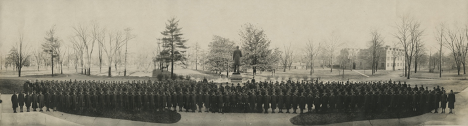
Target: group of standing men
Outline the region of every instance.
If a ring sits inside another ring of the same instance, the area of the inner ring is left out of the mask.
[[[381,112],[385,111],[398,112],[416,112],[420,113],[431,112],[438,113],[439,107],[444,114],[448,103],[451,113],[454,108],[455,96],[452,90],[447,94],[444,88],[435,87],[430,91],[428,87],[418,86],[411,87],[409,84],[392,81],[364,82],[354,82],[344,81],[332,82],[306,81],[258,82],[238,84],[220,84],[182,80],[176,81],[128,81],[124,82],[108,81],[41,81],[31,82],[27,81],[23,86],[23,91],[19,94],[14,93],[11,98],[14,113],[19,106],[22,113],[25,105],[27,112],[36,110],[43,111],[43,108],[67,112],[81,112],[85,111],[102,112],[106,110],[120,110],[137,112],[142,111],[150,111],[154,112],[170,110],[192,112],[201,111],[222,113],[229,112],[246,112],[275,113],[278,108],[278,113],[289,112],[296,113],[299,108],[300,113],[309,112],[323,113],[330,112]]]

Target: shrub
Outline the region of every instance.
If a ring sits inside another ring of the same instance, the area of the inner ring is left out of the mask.
[[[179,77],[179,80],[184,80],[184,76],[182,75],[177,76]]]
[[[171,75],[166,75],[164,76],[165,80],[168,80],[170,76]]]
[[[188,74],[185,78],[186,80],[190,80],[191,78]]]

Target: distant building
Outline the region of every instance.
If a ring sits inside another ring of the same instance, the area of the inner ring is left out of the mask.
[[[394,67],[396,71],[397,70],[404,69],[404,51],[403,49],[391,48],[390,46],[386,46],[377,51],[380,52],[380,57],[379,59],[377,68],[383,70],[393,70]],[[345,48],[340,51],[341,55],[343,55],[343,53],[348,53],[348,58],[351,59],[353,69],[371,69],[372,65],[372,56],[369,49],[347,48]]]

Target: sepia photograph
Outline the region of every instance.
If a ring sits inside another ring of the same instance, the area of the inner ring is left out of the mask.
[[[295,125],[374,126],[453,125],[468,125],[468,77],[466,70],[468,58],[468,0],[462,0],[156,0],[0,0],[0,126],[183,126],[187,125],[202,126],[291,126]]]

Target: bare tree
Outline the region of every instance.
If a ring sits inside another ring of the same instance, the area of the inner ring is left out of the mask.
[[[37,65],[37,70],[38,72],[43,59],[42,58],[42,53],[41,52],[43,51],[35,51],[34,50],[33,55],[35,59],[35,61]]]
[[[11,49],[9,55],[7,59],[10,59],[10,62],[15,65],[16,70],[17,68],[18,73],[18,77],[21,77],[21,71],[22,67],[23,67],[29,58],[30,57],[29,53],[27,53],[24,49],[25,47],[23,46],[24,40],[23,34],[20,34],[18,43]]]
[[[310,64],[310,74],[311,76],[314,72],[314,62],[318,55],[320,51],[321,46],[319,42],[318,45],[315,45],[315,43],[309,40],[308,44],[307,42],[306,44],[305,51],[306,53],[307,63]]]
[[[468,43],[465,43],[465,37],[468,37],[465,32],[466,32],[466,30],[458,29],[447,29],[447,32],[445,36],[444,37],[445,42],[444,45],[451,50],[454,57],[455,64],[457,68],[458,74],[459,75],[460,75],[461,67],[463,64],[464,74],[466,74],[465,69],[466,57],[468,45],[467,46]]]
[[[333,59],[336,51],[340,46],[341,45],[339,37],[336,33],[337,32],[332,32],[330,37],[328,39],[324,40],[322,46],[323,44],[325,48],[324,52],[327,52],[327,54],[325,54],[325,58],[328,60],[330,67],[330,72],[333,72]]]
[[[125,37],[125,64],[124,62],[125,66],[124,71],[124,76],[126,76],[127,70],[126,71],[127,65],[127,58],[128,52],[127,54],[128,45],[128,41],[136,37],[136,36],[131,34],[131,30],[132,30],[131,28],[128,28],[124,29],[124,30],[126,34]]]
[[[84,74],[90,75],[91,62],[93,50],[94,50],[94,46],[96,41],[96,37],[91,36],[88,32],[88,28],[80,24],[79,26],[73,27],[76,37],[78,37],[80,43],[82,43],[83,48],[84,46],[84,51],[86,55],[86,61],[87,65],[85,69],[85,72],[87,68],[87,70],[88,72]],[[94,32],[98,30],[99,29],[96,24],[94,24],[92,29],[93,31],[91,32]]]
[[[417,73],[418,63],[422,62],[420,61],[422,56],[426,54],[425,53],[424,44],[420,41],[416,41],[415,44],[415,48],[414,63],[415,68],[414,73]]]
[[[289,66],[289,70],[290,70],[290,66],[292,61],[293,53],[293,51],[291,49],[291,43],[287,48],[284,44],[284,54],[281,58],[280,60],[280,64],[281,64],[283,68],[283,71],[284,73]]]
[[[121,47],[125,44],[126,40],[121,32],[117,31],[118,32],[111,32],[107,33],[106,39],[99,40],[99,45],[100,43],[103,48],[105,53],[106,53],[108,64],[109,71],[108,72],[108,76],[110,77],[112,76],[111,71],[111,67],[113,62],[115,62],[118,58],[117,56]],[[117,64],[115,64],[113,65],[117,66]],[[103,33],[105,32],[103,31],[102,31]],[[105,43],[106,42],[108,43]]]
[[[385,51],[382,49],[383,43],[383,38],[382,38],[380,33],[376,30],[373,30],[371,33],[372,40],[371,38],[370,44],[369,51],[370,49],[372,71],[372,75],[376,72],[377,72],[379,61],[379,60],[381,56],[381,51]]]
[[[75,37],[71,37],[70,39],[73,45],[74,52],[75,58],[74,65],[75,63],[75,70],[77,73],[77,68],[79,64],[81,68],[81,74],[83,74],[84,64],[84,60],[83,62],[84,56],[83,57],[84,51],[84,47],[82,43],[77,40],[76,39]]]
[[[393,34],[399,41],[402,46],[403,46],[405,58],[405,76],[409,79],[410,79],[411,67],[413,59],[414,58],[416,49],[419,41],[421,41],[420,38],[422,36],[423,30],[420,30],[420,22],[415,21],[411,18],[407,16],[402,16],[404,17],[400,17],[401,24],[397,24],[396,29],[397,27],[397,33]]]

